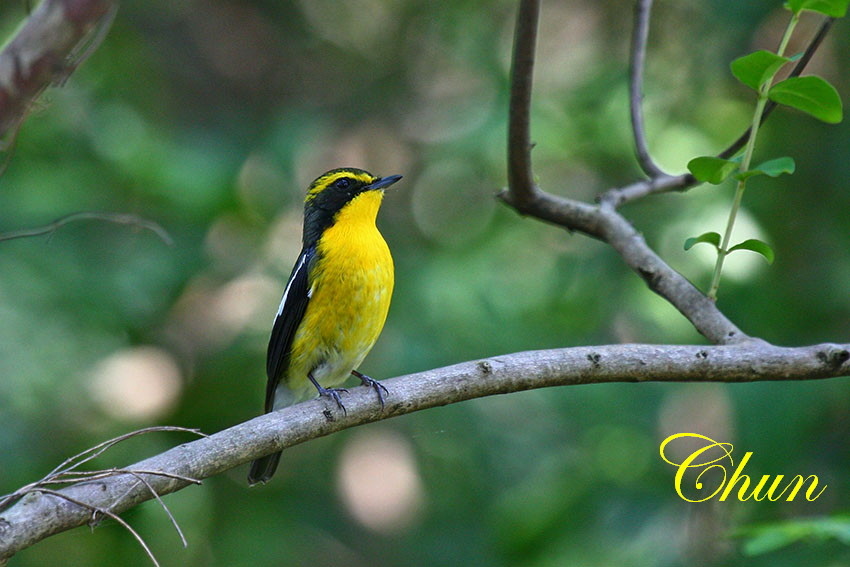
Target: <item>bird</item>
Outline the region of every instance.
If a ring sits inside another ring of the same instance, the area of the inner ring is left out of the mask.
[[[345,408],[340,395],[348,391],[339,387],[352,375],[375,391],[382,408],[388,391],[379,382],[356,370],[377,341],[387,317],[394,285],[394,266],[389,248],[376,225],[376,218],[386,189],[401,179],[401,175],[378,177],[362,169],[346,167],[329,170],[310,183],[304,202],[302,248],[289,277],[273,324],[267,352],[265,412],[269,413],[310,397],[312,391],[331,399],[345,413]],[[268,482],[277,468],[282,453],[278,452],[253,461],[248,476],[249,485]]]

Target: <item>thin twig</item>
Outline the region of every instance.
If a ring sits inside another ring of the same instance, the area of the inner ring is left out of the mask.
[[[113,468],[99,471],[82,471],[75,473],[79,476],[71,476],[67,473],[60,473],[53,477],[49,477],[26,486],[5,497],[0,503],[0,511],[6,502],[16,501],[33,492],[54,492],[44,487],[51,485],[65,485],[81,483],[89,483],[120,475],[129,475],[135,478],[148,489],[152,496],[162,507],[178,534],[184,547],[188,547],[188,543],[183,532],[175,518],[156,490],[144,476],[163,477],[182,481],[188,484],[202,485],[201,480],[188,477],[184,475],[160,471]],[[121,503],[122,498],[118,498],[109,506],[110,510]],[[131,493],[134,487],[130,486],[125,494]]]
[[[26,494],[41,487],[56,484],[70,484],[97,480],[118,474],[145,474],[162,476],[189,483],[201,484],[198,480],[188,477],[172,473],[157,471],[112,469],[93,471],[75,471],[77,467],[95,458],[116,444],[136,436],[152,432],[175,431],[192,433],[204,437],[208,436],[198,430],[174,426],[155,426],[134,431],[103,442],[65,460],[41,479],[0,497],[0,512],[4,509],[21,498]]]
[[[129,471],[128,474],[131,474],[136,477],[139,482],[143,483],[148,490],[159,504],[166,514],[175,530],[178,534],[184,548],[188,548],[188,542],[182,530],[172,513],[156,490],[140,473]],[[196,480],[195,484],[201,484],[201,480]]]
[[[64,64],[61,71],[57,71],[56,76],[52,79],[55,86],[63,86],[72,73],[94,53],[106,37],[111,28],[118,10],[117,4],[111,4],[106,12],[94,23],[94,27],[75,45],[65,59]]]
[[[150,548],[137,531],[119,516],[107,509],[93,506],[82,501],[69,496],[61,492],[48,489],[39,489],[37,492],[54,496],[65,500],[92,512],[92,522],[94,522],[97,514],[102,514],[112,519],[129,531],[141,546],[154,565],[160,567],[160,565]]]
[[[172,246],[173,241],[168,232],[157,223],[134,214],[103,212],[92,212],[84,211],[66,215],[44,226],[0,233],[0,241],[5,241],[20,238],[39,236],[52,233],[69,223],[84,220],[95,220],[127,225],[151,231],[167,245]]]
[[[678,175],[665,175],[637,182],[624,187],[610,189],[599,195],[596,201],[608,203],[616,208],[625,204],[650,195],[675,191],[684,191],[700,184],[689,172]],[[796,77],[801,75],[826,36],[834,22],[834,18],[825,18],[821,25],[790,73],[788,77]],[[750,133],[749,127],[743,134],[728,147],[719,153],[717,157],[728,159],[736,155],[745,145]],[[771,114],[778,104],[770,100],[766,106],[761,117],[762,124]]]
[[[636,0],[629,72],[629,83],[630,115],[637,160],[644,173],[651,179],[667,175],[655,162],[651,157],[648,147],[642,110],[642,96],[643,76],[648,38],[652,0]]]
[[[123,474],[134,475],[143,475],[160,476],[171,479],[178,480],[191,484],[202,484],[202,481],[186,476],[162,471],[116,468],[109,468],[109,469],[86,471],[76,471],[73,473],[61,473],[53,477],[41,480],[28,486],[33,487],[51,485],[61,485],[74,484],[80,482],[91,482],[101,480],[109,477]]]
[[[176,531],[184,547],[189,546],[186,538],[176,519],[162,499],[158,491],[146,477],[163,478],[180,481],[183,485],[201,484],[201,480],[177,473],[164,471],[128,468],[124,469],[114,468],[96,471],[76,471],[77,467],[99,456],[115,445],[136,436],[152,432],[171,431],[189,432],[208,437],[195,429],[171,426],[157,426],[134,431],[103,442],[80,453],[64,461],[41,480],[23,487],[10,494],[0,498],[0,511],[29,494],[38,493],[55,495],[93,512],[90,522],[93,526],[98,514],[102,514],[115,520],[131,532],[143,547],[156,566],[158,563],[146,544],[136,531],[111,509],[121,505],[124,497],[115,498],[107,507],[92,505],[70,496],[61,491],[45,488],[49,485],[80,485],[106,481],[111,478],[122,476],[130,476],[146,487],[152,498],[160,504]],[[135,489],[135,485],[129,485],[124,494],[125,498]]]
[[[134,437],[150,433],[165,432],[187,432],[204,437],[208,436],[197,429],[177,426],[153,426],[129,432],[100,443],[77,454],[65,460],[48,474],[46,478],[56,475],[66,473],[83,464],[95,458],[113,446]]]
[[[597,196],[597,203],[608,203],[616,209],[627,203],[650,195],[675,191],[684,191],[696,185],[698,180],[689,172],[674,176],[662,176],[646,180],[638,181],[626,186],[610,189]]]

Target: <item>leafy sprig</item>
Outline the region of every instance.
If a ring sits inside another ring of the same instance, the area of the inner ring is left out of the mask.
[[[803,11],[812,11],[831,18],[845,17],[850,0],[790,0],[784,5],[792,14],[776,52],[759,50],[736,59],[729,65],[733,76],[744,85],[756,91],[757,97],[749,136],[741,154],[731,159],[712,156],[703,156],[692,159],[687,167],[698,181],[719,185],[732,177],[736,182],[735,194],[723,235],[716,232],[710,232],[686,239],[684,247],[686,251],[698,243],[711,244],[718,252],[708,296],[716,300],[724,259],[736,250],[748,250],[762,255],[769,263],[773,262],[774,252],[768,244],[757,239],[751,239],[732,245],[731,241],[733,229],[748,181],[752,177],[762,175],[773,177],[794,173],[795,161],[789,157],[773,158],[752,167],[752,161],[762,116],[768,101],[796,109],[826,123],[838,123],[844,118],[841,100],[835,88],[827,80],[816,76],[792,77],[775,82],[775,78],[781,69],[796,59],[785,55],[787,46]]]

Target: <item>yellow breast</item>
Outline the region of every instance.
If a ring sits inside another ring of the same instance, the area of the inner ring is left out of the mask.
[[[310,275],[310,298],[304,318],[295,335],[286,382],[297,398],[309,397],[313,390],[307,379],[307,373],[312,371],[315,378],[325,387],[334,387],[345,381],[353,369],[357,368],[375,343],[384,325],[389,307],[394,283],[393,261],[386,243],[375,225],[375,220],[383,195],[382,191],[369,191],[355,198],[339,212],[333,225],[326,229],[317,245],[318,259]]]

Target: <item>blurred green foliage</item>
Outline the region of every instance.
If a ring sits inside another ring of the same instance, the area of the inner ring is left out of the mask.
[[[386,198],[379,222],[397,261],[397,286],[386,330],[362,369],[374,377],[387,377],[480,357],[530,349],[627,341],[693,343],[702,338],[600,243],[516,215],[492,198],[505,183],[507,75],[515,2],[392,0],[200,0],[189,2],[124,2],[105,42],[62,88],[48,90],[22,128],[8,169],[0,180],[0,231],[37,226],[79,210],[129,212],[162,224],[176,242],[170,248],[148,231],[89,221],[70,224],[50,236],[0,242],[0,494],[41,477],[65,458],[112,436],[153,424],[175,424],[212,432],[255,416],[262,408],[265,348],[271,320],[300,240],[300,200],[308,182],[327,168],[349,165],[406,177]],[[850,550],[835,542],[796,543],[779,552],[748,556],[729,534],[741,525],[847,512],[850,489],[850,397],[844,380],[805,383],[600,385],[523,393],[446,407],[350,431],[288,450],[273,484],[248,490],[240,469],[164,499],[189,539],[185,550],[164,512],[153,501],[125,515],[165,566],[356,565],[846,565]],[[777,251],[773,267],[754,255],[730,257],[719,304],[745,331],[782,345],[846,340],[850,330],[850,124],[828,126],[783,109],[762,129],[763,156],[793,155],[798,171],[777,179],[754,179],[735,238],[762,237]],[[533,113],[535,169],[545,190],[584,199],[639,178],[630,143],[625,79],[631,8],[627,2],[544,2]],[[741,133],[752,109],[752,94],[731,79],[729,61],[756,48],[774,47],[787,17],[778,0],[659,3],[654,13],[645,90],[649,139],[658,161],[671,171],[684,171],[689,158],[718,151]],[[658,443],[669,434],[689,429],[753,452],[753,474],[817,474],[830,488],[816,501],[686,504],[673,492],[673,469],[658,459]],[[625,211],[668,262],[704,288],[710,274],[711,250],[683,252],[684,238],[722,225],[733,188],[706,186],[629,205]],[[13,558],[11,566],[150,564],[132,537],[112,521],[91,532],[82,528],[49,539]],[[400,519],[371,524],[346,491],[343,475],[376,470],[359,485],[387,484],[389,462],[405,473],[413,497]],[[850,33],[841,20],[811,65],[846,97],[850,90]],[[102,467],[125,465],[189,439],[181,434],[157,434],[131,440],[96,461]],[[1,28],[10,33],[25,15],[25,2],[7,2],[0,8]],[[390,447],[387,459],[360,465],[349,447]]]

